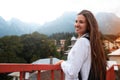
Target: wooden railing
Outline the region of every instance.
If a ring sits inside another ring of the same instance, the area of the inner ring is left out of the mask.
[[[51,80],[54,80],[54,70],[60,70],[61,74],[61,79],[59,80],[64,80],[64,74],[61,69],[60,65],[53,65],[39,64],[12,64],[6,63],[8,64],[0,64],[0,73],[16,72],[20,72],[20,80],[24,80],[25,76],[25,72],[39,71],[38,72],[37,77],[37,80],[40,80],[40,76],[41,70],[51,70]],[[110,69],[109,67],[109,71],[108,69],[107,71],[106,75],[107,73],[106,80],[115,80],[115,77],[114,66],[119,66],[120,68],[120,65],[113,65]]]

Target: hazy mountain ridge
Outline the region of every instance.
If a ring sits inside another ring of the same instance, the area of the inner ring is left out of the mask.
[[[38,29],[38,33],[39,32],[46,34],[50,34],[60,32],[73,32],[74,30],[74,25],[75,17],[76,13],[74,12],[68,14],[66,13],[63,14],[63,15],[59,17],[55,20],[51,22],[44,24],[43,26]]]
[[[98,22],[100,28],[99,28],[101,32],[103,32],[105,34],[116,34],[120,33],[120,18],[115,15],[116,14],[110,13],[98,13],[96,16],[96,18]]]
[[[5,21],[1,16],[0,18],[0,36],[11,35],[18,35],[31,33],[37,30],[37,28],[41,25],[35,24],[30,24],[20,21],[19,19],[13,18],[9,21]]]
[[[65,13],[61,16],[56,19],[56,20],[49,22],[48,22],[43,25],[33,24],[29,24],[21,21],[15,18],[12,19],[8,21],[5,21],[1,16],[0,19],[0,36],[11,35],[19,35],[24,34],[31,33],[35,31],[49,35],[53,33],[60,32],[74,32],[74,26],[75,18],[77,13],[75,12],[67,12]],[[116,14],[110,13],[98,13],[97,15],[96,13],[96,18],[100,27],[101,28],[99,28],[102,33],[107,34],[115,34],[120,33],[120,18],[115,15]]]

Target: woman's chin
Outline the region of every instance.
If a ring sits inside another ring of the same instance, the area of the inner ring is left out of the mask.
[[[75,33],[79,34],[80,32],[79,31],[75,31]]]

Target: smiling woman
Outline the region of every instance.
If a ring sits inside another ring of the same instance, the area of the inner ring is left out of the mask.
[[[62,69],[64,72],[66,76],[65,75],[65,80],[106,80],[106,60],[102,45],[100,40],[100,36],[98,28],[98,25],[96,20],[94,16],[91,12],[87,10],[84,10],[79,13],[78,14],[75,23],[75,28],[77,35],[78,33],[78,38],[75,44],[72,48],[68,54],[68,57],[66,61],[61,60],[60,62],[56,63],[56,65],[61,65]]]

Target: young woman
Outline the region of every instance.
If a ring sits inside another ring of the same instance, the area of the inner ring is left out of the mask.
[[[98,29],[98,25],[96,20],[94,16],[91,12],[87,10],[84,10],[79,13],[78,14],[76,18],[75,25],[75,30],[78,35],[78,38],[76,42],[68,54],[68,59],[65,61],[62,60],[55,64],[60,65],[62,69],[65,74],[65,80],[106,80],[106,61],[104,52],[102,46],[100,38],[99,30]]]

